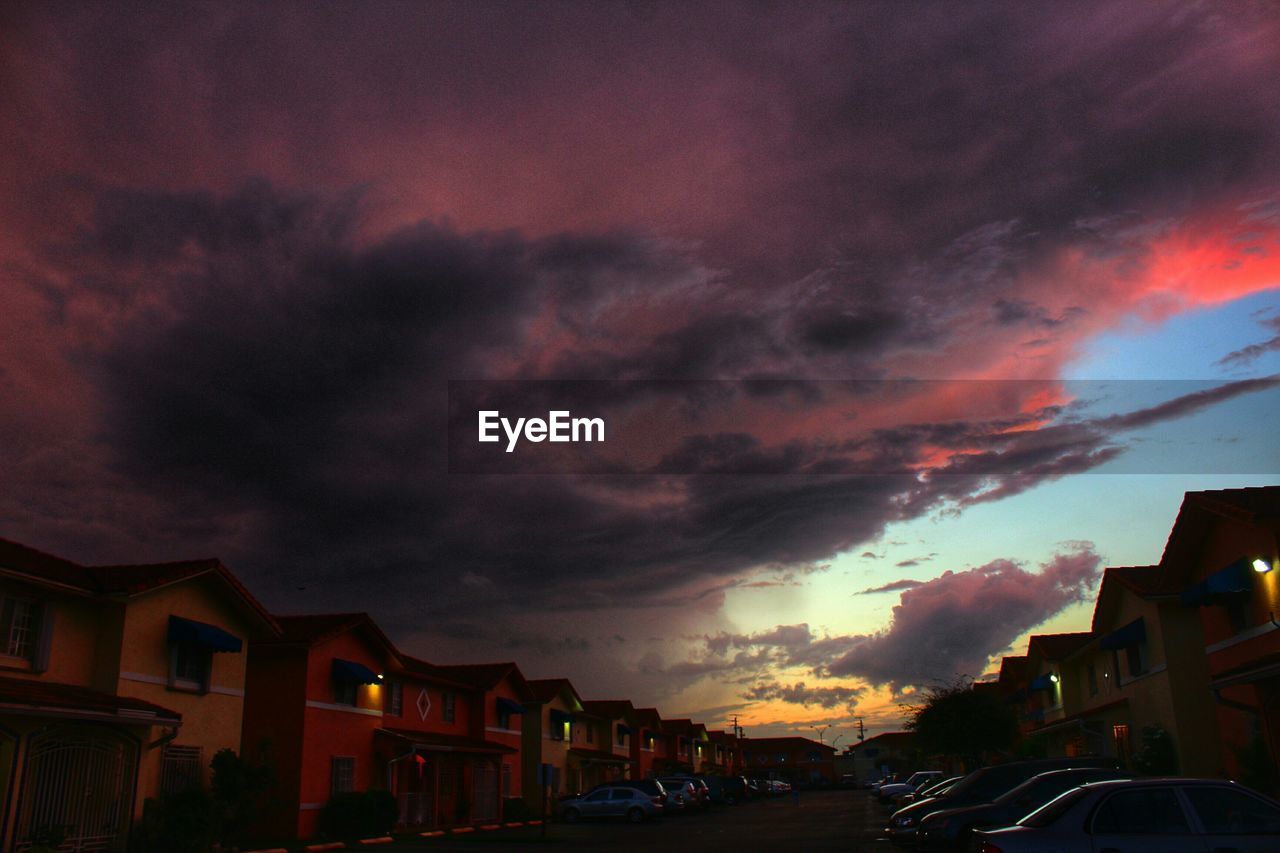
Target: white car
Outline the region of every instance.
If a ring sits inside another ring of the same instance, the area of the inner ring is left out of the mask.
[[[924,785],[939,781],[943,778],[943,773],[939,771],[918,771],[908,778],[905,782],[882,785],[876,793],[882,802],[888,803],[894,795],[907,792],[913,792]]]

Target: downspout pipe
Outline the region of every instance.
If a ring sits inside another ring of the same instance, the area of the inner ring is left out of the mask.
[[[411,746],[406,752],[387,761],[387,792],[394,792],[394,787],[393,783],[394,777],[394,765],[410,757],[416,753],[416,746]]]
[[[1212,690],[1215,700],[1221,705],[1252,715],[1256,721],[1260,721],[1261,717],[1261,710],[1255,706],[1228,698],[1222,695],[1222,688],[1213,688]]]

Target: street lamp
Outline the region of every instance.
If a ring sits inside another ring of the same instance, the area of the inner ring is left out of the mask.
[[[838,742],[845,735],[842,733],[834,737],[832,745],[834,749]]]
[[[811,728],[819,732],[820,743],[824,742],[823,741],[823,736],[826,730],[830,728],[832,724],[828,724],[819,728],[817,725],[811,725]]]

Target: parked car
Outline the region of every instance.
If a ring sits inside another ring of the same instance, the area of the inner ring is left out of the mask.
[[[1132,774],[1126,771],[1106,768],[1073,768],[1045,772],[1033,777],[987,804],[942,810],[929,815],[920,822],[916,838],[919,845],[927,850],[946,850],[961,849],[966,845],[973,830],[1012,825],[1025,816],[1069,789],[1091,782],[1131,778]]]
[[[881,785],[876,792],[881,804],[888,803],[894,795],[901,793],[912,792],[924,785],[939,781],[943,778],[942,772],[934,770],[918,771],[902,782]]]
[[[939,780],[921,787],[915,791],[904,793],[893,797],[893,803],[900,808],[915,802],[936,796],[947,790],[963,777],[959,776],[954,776],[943,780]]]
[[[913,841],[921,821],[930,814],[944,809],[957,808],[988,803],[1034,776],[1046,771],[1074,767],[1116,767],[1116,760],[1107,758],[1062,758],[1013,762],[983,767],[965,776],[944,793],[930,799],[914,803],[893,813],[885,830],[890,839],[902,841]]]
[[[752,791],[745,778],[740,776],[715,776],[707,778],[711,802],[732,805],[750,800],[752,796]]]
[[[897,774],[890,774],[881,778],[872,784],[870,788],[873,794],[877,794],[882,786],[895,783],[900,780]]]
[[[976,831],[973,836],[981,853],[1037,853],[1073,850],[1121,850],[1125,853],[1175,853],[1231,850],[1240,853],[1274,853],[1280,846],[1280,803],[1238,784],[1216,780],[1175,778],[1148,778],[1090,783],[1070,790],[1023,818],[1013,827]]]
[[[659,816],[663,813],[663,798],[651,794],[636,787],[616,785],[599,787],[582,797],[564,801],[561,805],[561,819],[571,824],[585,818],[620,818],[636,823]]]
[[[693,780],[687,778],[659,777],[659,781],[668,792],[667,804],[673,806],[676,810],[683,811],[687,809],[696,809],[702,807],[698,793],[697,787]]]
[[[792,789],[792,785],[786,781],[778,780],[771,780],[769,781],[771,792],[775,795],[780,795],[790,793]]]

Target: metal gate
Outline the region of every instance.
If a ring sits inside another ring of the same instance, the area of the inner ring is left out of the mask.
[[[499,819],[498,806],[498,770],[491,761],[477,760],[473,767],[473,790],[472,821],[495,821]]]
[[[401,824],[408,827],[434,827],[435,823],[433,807],[434,807],[432,792],[407,792],[399,794],[400,820]]]
[[[52,729],[33,738],[27,753],[21,786],[22,806],[17,831],[17,851],[27,851],[41,835],[51,832],[62,834],[63,840],[58,849],[70,853],[98,853],[123,849],[131,812],[137,747],[124,736],[114,731],[85,726],[67,726]]]

